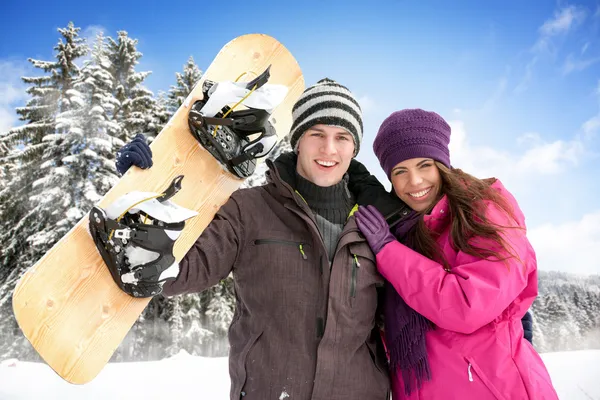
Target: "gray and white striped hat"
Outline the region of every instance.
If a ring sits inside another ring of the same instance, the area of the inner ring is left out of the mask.
[[[293,107],[292,112],[293,121],[290,133],[290,144],[297,154],[298,143],[303,134],[314,125],[321,124],[338,127],[347,131],[354,137],[355,149],[354,155],[358,154],[363,132],[362,112],[360,106],[350,91],[344,86],[328,78],[324,78],[305,90]]]

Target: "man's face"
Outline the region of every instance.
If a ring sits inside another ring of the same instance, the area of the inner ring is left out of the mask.
[[[342,128],[319,124],[308,129],[301,138],[298,144],[298,150],[297,171],[299,175],[317,185],[317,186],[326,187],[332,186],[340,182],[347,170],[354,155],[355,145],[352,135]]]

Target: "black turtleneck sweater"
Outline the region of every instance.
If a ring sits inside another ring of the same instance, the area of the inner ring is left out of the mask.
[[[314,214],[318,228],[323,238],[328,254],[329,261],[332,262],[333,258],[339,238],[350,212],[355,205],[355,201],[354,197],[348,189],[346,175],[338,184],[328,187],[320,187],[302,177],[296,173],[296,189],[308,204]]]

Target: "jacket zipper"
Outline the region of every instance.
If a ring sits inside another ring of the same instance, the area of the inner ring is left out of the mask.
[[[301,253],[304,260],[307,260],[307,257],[303,249],[303,244],[299,244],[299,248],[300,252]]]
[[[467,370],[468,378],[469,382],[474,382],[474,378],[472,372],[474,370],[481,383],[499,400],[506,400],[506,397],[499,391],[478,366],[476,362],[470,357],[465,357],[465,361],[467,362],[468,366]]]
[[[356,254],[352,254],[353,257],[351,278],[350,295],[353,299],[356,295],[357,271],[360,266],[358,259]]]
[[[255,245],[270,244],[279,244],[293,246],[297,246],[304,260],[308,260],[305,252],[304,249],[305,244],[301,242],[296,242],[283,240],[271,239],[258,239],[254,241]]]
[[[469,361],[468,366],[468,373],[469,381],[472,382],[473,382],[473,378],[471,370],[472,365]]]

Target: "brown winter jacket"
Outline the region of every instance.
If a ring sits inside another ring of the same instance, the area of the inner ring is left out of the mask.
[[[295,155],[280,156],[267,173],[269,183],[264,186],[238,190],[231,197],[180,263],[181,270],[177,279],[165,284],[163,294],[170,295],[203,291],[233,272],[236,297],[236,310],[229,330],[230,354],[231,400],[264,400],[268,399],[315,400],[387,400],[389,388],[388,375],[375,324],[377,289],[383,285],[383,279],[377,271],[374,255],[357,228],[354,217],[350,215],[343,229],[331,267],[311,209],[294,190]],[[380,202],[387,192],[371,179],[370,184],[349,186],[360,204]],[[363,166],[354,161],[349,172],[352,183],[352,169],[367,172]]]

